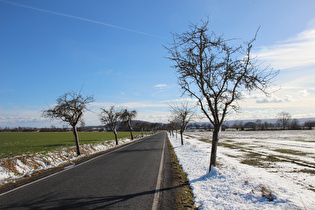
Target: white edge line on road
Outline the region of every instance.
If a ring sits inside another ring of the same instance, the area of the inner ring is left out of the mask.
[[[137,141],[124,145],[119,145],[122,146],[118,148],[101,155],[98,156],[83,162],[77,165],[73,165],[72,167],[66,167],[62,170],[58,172],[52,174],[31,182],[20,186],[16,188],[14,188],[10,190],[0,194],[0,197],[13,192],[15,191],[23,188],[41,181],[45,181],[44,180],[59,174],[64,172],[75,168],[79,166],[81,166],[87,163],[102,157],[118,151],[122,149],[138,143],[146,139],[148,137],[146,137],[139,140],[135,140]]]
[[[160,195],[160,191],[162,178],[162,174],[164,159],[164,154],[166,138],[164,138],[163,148],[161,158],[160,165],[159,169],[157,182],[155,191],[153,203],[152,208],[152,210],[157,210],[158,208],[158,204]]]

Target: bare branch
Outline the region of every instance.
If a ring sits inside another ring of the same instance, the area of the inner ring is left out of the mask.
[[[172,112],[173,116],[173,120],[179,127],[180,128],[181,140],[182,146],[183,144],[183,132],[185,131],[188,124],[191,120],[195,113],[194,111],[194,107],[190,106],[188,102],[189,101],[185,101],[179,104],[173,104],[169,105],[170,107],[170,111]]]
[[[230,40],[226,40],[221,36],[216,36],[213,32],[209,34],[207,26],[209,21],[202,21],[200,25],[195,24],[191,24],[188,31],[181,34],[173,34],[173,42],[169,47],[165,47],[169,54],[168,59],[174,63],[173,67],[178,75],[178,81],[183,93],[198,100],[201,110],[207,117],[214,127],[213,142],[218,141],[218,134],[226,116],[232,110],[238,110],[238,102],[241,98],[241,92],[245,90],[250,91],[259,90],[267,94],[267,88],[270,84],[270,81],[279,73],[268,67],[262,69],[251,55],[252,46],[257,37],[259,27],[257,30],[254,37],[248,42],[236,47],[229,45]]]
[[[122,114],[122,111],[120,110],[116,110],[114,106],[111,106],[109,109],[101,108],[100,120],[104,125],[109,127],[113,132],[115,136],[116,144],[117,145],[118,145],[117,132],[117,125],[119,121]]]
[[[79,142],[77,132],[77,128],[76,128],[79,121],[83,121],[82,117],[85,110],[87,110],[87,105],[92,102],[94,102],[94,97],[92,96],[83,96],[81,93],[81,89],[79,93],[73,92],[68,92],[61,96],[57,98],[57,105],[50,109],[44,110],[42,113],[44,117],[52,119],[60,119],[65,122],[69,123],[72,127],[75,138],[77,150],[77,155],[80,155]]]
[[[80,120],[83,115],[83,111],[87,110],[87,105],[95,100],[93,96],[83,96],[79,93],[73,92],[68,92],[63,95],[57,98],[57,105],[55,105],[55,107],[43,111],[43,116],[47,118],[54,119],[60,119],[65,122],[69,123],[72,126],[76,126],[77,124]]]

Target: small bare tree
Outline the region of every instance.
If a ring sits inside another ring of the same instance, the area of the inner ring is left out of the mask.
[[[168,127],[167,125],[170,135],[174,136],[174,131],[175,129],[176,133],[177,134],[177,129],[179,128],[179,123],[180,125],[179,121],[176,116],[172,115],[168,120],[169,124],[168,122]],[[176,137],[178,136],[176,134]]]
[[[217,146],[219,138],[219,133],[226,116],[232,108],[237,111],[238,106],[237,101],[241,99],[241,91],[250,91],[258,89],[267,94],[266,89],[270,82],[279,73],[267,68],[259,68],[251,55],[252,45],[256,38],[257,32],[253,39],[243,45],[235,47],[228,44],[233,40],[224,40],[222,36],[217,36],[213,33],[209,34],[207,26],[209,21],[202,21],[201,25],[190,25],[190,30],[181,34],[173,34],[173,42],[169,47],[165,47],[170,55],[168,58],[175,63],[173,67],[176,71],[178,75],[179,84],[184,94],[188,94],[191,97],[197,99],[199,105],[201,110],[213,125],[214,129],[212,139],[211,157],[209,171],[211,167],[216,165],[216,160]]]
[[[124,109],[121,114],[120,119],[128,124],[129,129],[131,137],[131,140],[135,139],[133,138],[132,127],[131,123],[132,119],[136,117],[137,113],[137,111],[136,110],[132,110]]]
[[[284,130],[288,127],[291,119],[291,117],[290,113],[283,111],[279,113],[278,112],[277,118],[277,122],[281,127]]]
[[[77,126],[78,122],[83,121],[82,117],[84,111],[88,109],[86,108],[89,103],[94,102],[94,97],[92,96],[84,96],[79,92],[80,93],[73,92],[69,92],[57,98],[57,105],[54,106],[54,108],[46,110],[43,111],[43,116],[48,118],[55,119],[60,119],[65,122],[69,123],[72,127],[73,133],[75,138],[77,154],[78,156],[80,155],[79,140],[77,132]]]
[[[190,107],[187,101],[186,102],[182,102],[181,104],[170,105],[170,109],[173,115],[174,122],[177,122],[179,126],[180,129],[181,145],[183,145],[183,134],[188,124],[191,120],[194,114],[193,107]]]
[[[111,129],[115,136],[116,145],[118,145],[117,130],[117,124],[119,121],[121,115],[121,111],[116,110],[114,106],[111,106],[109,109],[101,108],[100,120],[104,125],[109,127]]]

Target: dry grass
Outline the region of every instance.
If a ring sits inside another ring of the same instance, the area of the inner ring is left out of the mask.
[[[301,156],[304,156],[309,154],[307,153],[295,150],[287,149],[275,149],[274,151],[286,154]]]
[[[28,166],[29,166],[35,170],[39,168],[40,167],[38,163],[36,161],[34,156],[30,155],[25,155],[27,156],[22,156],[17,158],[24,164]]]
[[[301,172],[303,173],[314,174],[315,176],[315,170],[313,169],[301,169],[299,170],[295,170],[291,171],[295,173],[297,172]]]
[[[12,158],[5,158],[1,160],[1,164],[0,164],[2,168],[4,168],[15,174],[19,174],[19,173],[16,168],[15,165],[16,167],[16,160]]]
[[[268,188],[262,185],[260,185],[258,186],[253,189],[252,189],[251,193],[254,194],[256,190],[257,191],[261,193],[261,197],[263,197],[267,199],[269,200],[267,201],[271,201],[270,202],[275,200],[276,198],[276,197],[273,192],[274,191],[272,191]],[[248,184],[248,182],[246,179],[245,184]]]
[[[168,140],[168,147],[170,152],[171,160],[174,186],[179,186],[175,193],[175,199],[177,206],[176,210],[177,209],[198,209],[194,204],[194,196],[191,189],[189,182],[187,178],[187,173],[183,172],[182,167],[179,163],[177,157],[173,148],[170,142]]]

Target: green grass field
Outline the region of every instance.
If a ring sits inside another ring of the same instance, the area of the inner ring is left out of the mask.
[[[59,149],[63,147],[75,146],[74,134],[71,132],[11,132],[0,132],[0,158],[11,157],[24,154],[32,154],[32,153],[49,151]],[[87,144],[93,144],[115,139],[113,132],[78,132],[80,145]],[[118,138],[130,138],[130,132],[118,132]],[[141,132],[133,132],[134,136],[137,135],[141,135]]]

